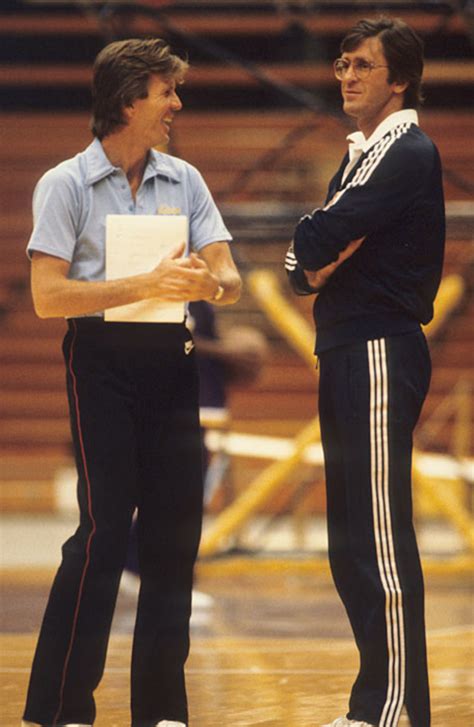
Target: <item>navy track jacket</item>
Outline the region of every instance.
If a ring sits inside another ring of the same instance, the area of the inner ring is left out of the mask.
[[[433,313],[433,303],[441,278],[445,237],[445,222],[441,167],[438,151],[432,141],[413,123],[400,123],[392,128],[362,155],[343,183],[342,177],[350,156],[346,154],[338,171],[330,183],[325,206],[302,218],[297,226],[287,259],[286,268],[293,288],[300,296],[316,292],[307,283],[303,270],[316,271],[334,262],[350,242],[365,236],[365,240],[356,252],[339,266],[320,291],[315,301],[314,312],[317,333],[316,354],[336,346],[398,334],[417,329],[431,320]]]

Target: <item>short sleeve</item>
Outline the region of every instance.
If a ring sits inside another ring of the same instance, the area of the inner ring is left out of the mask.
[[[56,168],[46,173],[39,181],[35,189],[33,197],[33,230],[27,248],[27,253],[30,258],[34,251],[42,252],[71,262],[73,256],[78,234],[80,211],[80,198],[77,185],[72,176],[65,171]]]
[[[198,251],[210,243],[220,241],[231,241],[232,237],[226,226],[209,190],[202,176],[197,169],[193,167],[189,167],[190,180],[192,191],[192,207],[190,215],[190,237],[192,250]]]

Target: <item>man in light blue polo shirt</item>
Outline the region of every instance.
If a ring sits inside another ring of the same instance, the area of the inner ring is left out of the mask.
[[[44,174],[34,193],[34,229],[27,249],[32,261],[32,292],[36,312],[41,318],[62,317],[69,319],[63,348],[66,366],[71,425],[78,473],[79,528],[63,547],[63,558],[50,594],[33,663],[23,725],[87,727],[96,719],[93,693],[102,678],[109,634],[133,513],[137,509],[141,585],[133,644],[131,709],[133,727],[184,726],[189,722],[183,667],[188,653],[193,568],[199,543],[202,513],[202,479],[198,405],[198,378],[191,334],[183,322],[112,322],[103,319],[105,310],[152,299],[168,304],[204,299],[219,305],[233,303],[239,298],[241,282],[228,246],[231,237],[198,170],[183,161],[152,149],[167,142],[174,114],[182,108],[176,89],[187,69],[187,63],[171,53],[164,40],[124,40],[105,47],[95,61],[93,83],[93,141],[87,149]],[[184,240],[150,271],[108,281],[105,274],[105,235],[106,215],[185,215],[188,222],[188,250]]]

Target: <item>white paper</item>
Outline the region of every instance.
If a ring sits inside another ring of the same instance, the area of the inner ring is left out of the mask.
[[[183,215],[106,215],[106,280],[113,280],[149,272],[157,266],[162,259],[181,243],[188,241],[188,228],[187,217]],[[124,322],[183,322],[185,311],[185,302],[164,302],[154,299],[149,299],[122,306],[107,309],[104,314],[105,321]]]

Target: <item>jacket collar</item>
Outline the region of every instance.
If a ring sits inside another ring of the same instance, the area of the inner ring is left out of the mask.
[[[354,132],[346,137],[349,143],[349,159],[352,160],[355,156],[359,156],[367,151],[390,131],[396,127],[404,123],[412,123],[418,125],[418,115],[415,109],[403,109],[403,110],[392,113],[380,123],[367,140],[361,131]]]

